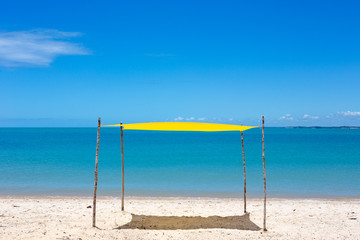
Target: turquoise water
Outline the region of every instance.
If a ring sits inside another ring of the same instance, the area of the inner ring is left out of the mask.
[[[125,131],[124,136],[126,196],[194,196],[237,197],[243,194],[243,176],[240,132],[173,132]],[[267,180],[268,197],[360,197],[360,129],[309,129],[265,128]],[[93,191],[96,142],[96,128],[0,128],[0,195],[72,195],[91,196]],[[99,195],[108,196],[117,196],[121,194],[121,172],[120,133],[118,128],[101,128],[99,160]],[[261,143],[261,129],[253,129],[244,132],[247,174],[247,190],[249,197],[261,197],[263,189]]]

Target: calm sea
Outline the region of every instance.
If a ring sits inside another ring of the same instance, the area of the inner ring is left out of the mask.
[[[125,173],[125,191],[127,196],[190,196],[237,197],[243,195],[243,176],[240,132],[163,132],[141,131],[124,131]],[[268,197],[360,197],[360,129],[309,129],[265,128],[265,137],[267,180]],[[91,196],[93,191],[96,142],[96,128],[0,128],[0,195],[68,195]],[[99,160],[99,181],[98,185],[99,195],[106,196],[119,196],[121,192],[121,173],[120,132],[118,128],[101,128]],[[253,129],[244,132],[247,175],[247,191],[249,197],[261,197],[263,188],[261,129]]]

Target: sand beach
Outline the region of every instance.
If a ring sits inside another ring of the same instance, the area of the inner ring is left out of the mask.
[[[0,239],[70,239],[74,240],[97,239],[360,239],[360,200],[356,199],[269,199],[267,207],[267,232],[262,232],[263,203],[261,199],[248,199],[248,208],[249,214],[243,214],[243,199],[219,198],[126,198],[124,212],[120,211],[121,203],[121,198],[103,197],[98,199],[97,208],[97,228],[91,227],[92,221],[92,199],[81,197],[0,197]]]

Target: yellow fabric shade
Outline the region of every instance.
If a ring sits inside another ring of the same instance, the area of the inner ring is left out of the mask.
[[[169,131],[204,131],[208,132],[223,131],[244,131],[253,128],[257,128],[257,126],[249,126],[233,125],[225,124],[209,123],[187,122],[153,122],[149,123],[138,123],[130,124],[102,125],[102,127],[108,127],[123,126],[123,130],[146,130]]]

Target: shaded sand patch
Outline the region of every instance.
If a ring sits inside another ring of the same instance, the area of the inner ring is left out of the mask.
[[[218,228],[233,229],[258,231],[262,229],[252,222],[251,221],[248,214],[241,216],[229,216],[225,217],[215,216],[204,217],[196,216],[192,217],[186,216],[156,216],[138,215],[132,214],[132,221],[124,225],[118,227],[118,229],[145,229],[168,230],[177,230],[181,229],[185,230],[190,229],[199,229]]]

